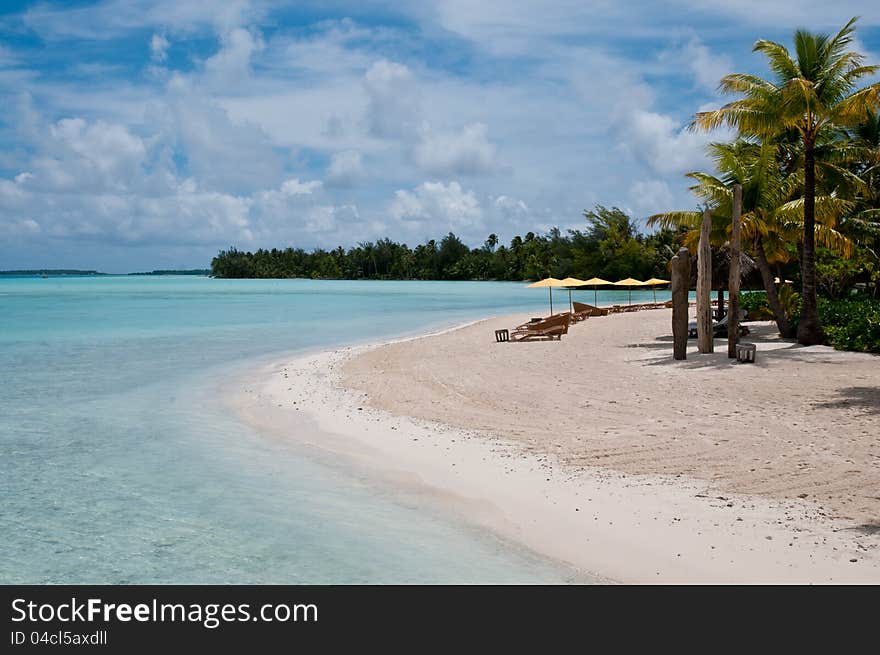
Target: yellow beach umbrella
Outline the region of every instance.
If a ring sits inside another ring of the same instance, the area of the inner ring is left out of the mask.
[[[647,286],[653,286],[652,290],[653,294],[654,302],[656,305],[656,287],[668,284],[670,284],[670,281],[657,278],[652,278],[643,282]]]
[[[570,307],[570,311],[572,311],[571,287],[577,287],[584,286],[586,282],[577,278],[568,277],[560,281],[568,288],[569,294]]]
[[[627,287],[629,291],[629,303],[631,306],[631,295],[633,287],[638,287],[645,286],[645,282],[631,278],[628,278],[612,283],[616,286]]]
[[[597,277],[593,277],[588,280],[584,281],[583,286],[590,286],[594,288],[594,306],[598,306],[597,301],[597,286],[606,286],[614,284],[609,281]]]
[[[548,287],[550,295],[550,314],[553,315],[552,296],[552,288],[566,286],[561,280],[551,277],[547,278],[527,285],[527,288]]]

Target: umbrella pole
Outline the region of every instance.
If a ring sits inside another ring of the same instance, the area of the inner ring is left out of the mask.
[[[632,290],[630,287],[629,292],[629,299],[628,303],[631,307],[631,298]]]
[[[597,287],[594,287],[594,306],[598,307],[597,300]]]
[[[573,310],[572,299],[571,293],[571,289],[568,289],[569,293],[570,309],[570,314]]]
[[[552,296],[552,287],[548,287],[549,291],[550,299],[550,314],[552,317],[553,313]]]

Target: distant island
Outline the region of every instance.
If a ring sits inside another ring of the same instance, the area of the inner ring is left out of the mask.
[[[25,277],[29,276],[40,277],[75,276],[106,276],[111,274],[93,270],[65,269],[23,269],[21,270],[4,270],[0,271],[0,276],[17,277]],[[131,276],[164,276],[177,275],[200,276],[211,276],[211,269],[199,269],[167,270],[161,269],[147,272],[136,272],[124,274]]]
[[[102,276],[107,274],[93,270],[62,269],[26,269],[22,270],[6,270],[0,271],[0,276]]]

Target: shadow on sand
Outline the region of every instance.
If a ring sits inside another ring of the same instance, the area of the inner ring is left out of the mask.
[[[830,364],[842,366],[846,365],[846,361],[833,356],[833,351],[823,346],[801,346],[793,340],[781,339],[772,323],[745,323],[750,330],[750,334],[741,338],[741,342],[754,343],[757,347],[757,355],[755,363],[745,364],[740,363],[735,359],[727,357],[727,338],[716,338],[714,342],[715,348],[713,353],[702,354],[697,351],[695,338],[688,341],[688,360],[673,360],[672,355],[672,335],[662,335],[649,342],[626,344],[631,348],[642,348],[664,352],[646,359],[644,364],[654,366],[675,366],[688,369],[715,368],[726,368],[738,366],[751,366],[763,368],[779,361],[798,361]],[[878,404],[876,389],[855,387],[851,390],[861,389],[861,397],[866,399],[866,403],[871,402]],[[849,402],[857,402],[851,398]]]
[[[824,408],[841,408],[860,407],[865,409],[874,414],[880,414],[880,388],[876,387],[862,386],[854,386],[841,389],[838,392],[838,398],[826,402],[818,403],[814,403],[813,407]]]

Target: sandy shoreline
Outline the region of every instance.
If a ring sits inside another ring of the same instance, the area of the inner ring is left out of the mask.
[[[720,339],[715,356],[691,356],[687,362],[672,363],[667,310],[594,318],[575,326],[561,342],[494,344],[493,329],[514,325],[519,317],[491,319],[444,333],[382,345],[340,349],[277,362],[250,374],[233,400],[241,416],[261,429],[289,438],[306,415],[318,429],[315,447],[346,457],[375,474],[439,499],[467,520],[585,573],[625,582],[880,582],[880,416],[876,397],[880,376],[879,358],[821,348],[801,348],[773,339],[768,328],[757,328],[758,365],[731,365]]]

